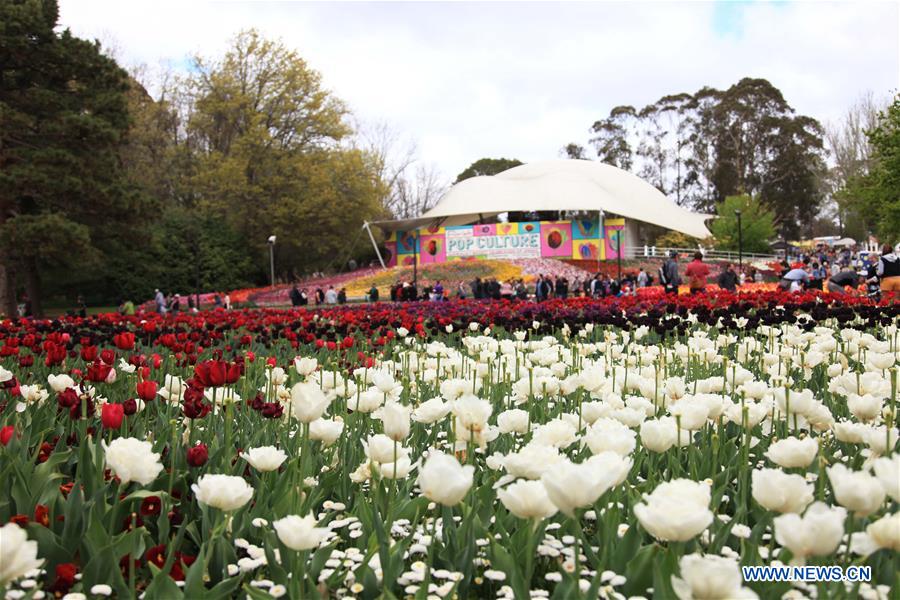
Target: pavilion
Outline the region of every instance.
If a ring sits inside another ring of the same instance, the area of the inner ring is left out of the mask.
[[[641,224],[650,224],[702,239],[711,235],[705,224],[713,215],[697,213],[678,205],[652,185],[634,174],[610,165],[594,161],[557,159],[524,164],[495,175],[469,178],[452,186],[433,208],[416,218],[365,223],[373,243],[370,225],[375,225],[385,231],[407,231],[436,226],[448,227],[497,221],[501,215],[512,213],[537,213],[550,211],[562,214],[587,214],[600,215],[601,223],[604,217],[614,216],[626,219],[622,237],[630,242],[632,250],[641,239]]]

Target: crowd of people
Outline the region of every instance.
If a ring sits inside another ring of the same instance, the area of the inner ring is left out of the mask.
[[[312,298],[314,305],[328,305],[345,304],[347,300],[346,288],[335,289],[333,285],[329,285],[325,290],[320,287],[315,288]],[[308,288],[300,288],[295,283],[288,294],[293,307],[307,306],[310,302],[310,298]]]
[[[835,253],[818,252],[811,255],[802,255],[792,262],[787,260],[781,261],[782,271],[779,282],[780,288],[790,291],[799,291],[805,289],[824,289],[835,294],[854,294],[863,293],[873,296],[886,292],[900,292],[900,259],[891,244],[884,244],[880,253],[854,254],[848,250]]]
[[[641,268],[638,272],[624,273],[620,280],[601,272],[571,281],[565,277],[540,274],[532,285],[519,278],[500,282],[495,278],[476,278],[469,283],[460,282],[455,291],[446,289],[439,280],[434,282],[424,281],[421,291],[413,281],[397,280],[390,288],[390,301],[444,301],[454,297],[495,300],[532,299],[539,302],[552,298],[621,296],[636,294],[638,289],[657,284],[662,285],[667,293],[674,294],[685,284],[691,294],[703,293],[711,282],[719,288],[734,292],[744,284],[764,281],[761,271],[750,264],[737,269],[733,263],[709,264],[701,252],[696,252],[682,269],[677,252],[669,254],[654,275]],[[815,289],[842,294],[865,293],[876,295],[883,291],[900,291],[900,258],[890,245],[885,245],[880,255],[873,253],[857,260],[858,255],[848,252],[813,255],[801,255],[792,260],[782,260],[778,286],[787,291]],[[379,301],[378,290],[374,285],[367,296],[367,301]]]
[[[183,296],[177,292],[168,296],[157,288],[154,292],[154,303],[157,314],[177,314],[185,310],[192,313],[200,311],[199,296],[190,294]],[[226,292],[214,292],[213,297],[213,308],[230,310],[232,306],[230,295]],[[129,300],[125,300],[119,303],[119,313],[124,314],[134,314],[135,308],[133,303]]]

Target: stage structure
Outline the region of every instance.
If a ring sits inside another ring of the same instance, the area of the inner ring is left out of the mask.
[[[483,176],[467,179],[453,186],[434,207],[418,218],[364,224],[383,266],[413,265],[479,258],[527,258],[548,257],[602,261],[630,256],[628,249],[647,242],[640,239],[641,223],[648,223],[703,239],[710,235],[705,223],[713,215],[699,214],[677,205],[653,186],[631,173],[603,163],[583,160],[551,160],[522,165],[493,176]],[[569,220],[516,222],[508,219],[509,215],[547,213],[574,216]],[[384,254],[372,234],[371,225],[381,228],[387,235]]]
[[[620,237],[625,225],[625,219],[605,219],[603,231],[598,226],[597,218],[555,221],[504,222],[457,226],[427,226],[411,231],[395,231],[390,233],[384,245],[386,250],[383,259],[386,266],[412,265],[417,258],[419,264],[441,263],[449,261],[479,259],[549,258],[592,260],[617,259],[619,252]]]

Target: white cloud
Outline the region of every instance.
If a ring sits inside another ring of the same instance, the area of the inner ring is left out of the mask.
[[[641,3],[360,3],[164,2],[61,0],[61,23],[80,35],[115,39],[123,62],[155,64],[162,60],[181,65],[192,52],[213,56],[221,52],[232,35],[241,28],[256,27],[296,48],[363,120],[388,120],[417,142],[421,159],[436,164],[450,178],[477,158],[502,156],[526,161],[557,157],[559,149],[569,141],[586,142],[590,124],[618,104],[646,105],[664,94],[695,91],[704,85],[725,87],[745,76],[767,77],[799,112],[824,120],[834,120],[867,89],[883,95],[900,87],[900,12],[896,3],[809,2],[741,4],[731,28],[723,29],[717,21],[716,4],[695,2]]]

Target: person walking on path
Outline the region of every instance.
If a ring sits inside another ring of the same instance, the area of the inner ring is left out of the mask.
[[[685,275],[688,279],[690,291],[691,294],[702,293],[705,289],[710,271],[709,266],[703,262],[703,254],[699,251],[694,253],[692,261],[687,266],[685,270]]]
[[[155,301],[157,312],[158,313],[163,315],[167,312],[166,301],[164,294],[157,288],[155,291]]]
[[[664,286],[666,294],[677,294],[679,286],[682,282],[678,269],[677,259],[678,253],[673,251],[668,259],[664,262],[659,271],[660,281]]]
[[[636,284],[637,282],[637,287],[642,288],[648,286],[648,274],[641,268],[637,276]]]
[[[292,307],[296,307],[300,305],[301,301],[301,295],[299,290],[296,284],[291,288],[289,295],[291,301]]]
[[[894,248],[889,244],[885,244],[882,248],[882,252],[875,269],[875,272],[880,281],[880,288],[882,292],[900,292],[900,257],[894,252]]]
[[[739,278],[731,263],[727,263],[717,279],[717,283],[719,287],[730,292],[735,292],[737,287],[739,284]]]

